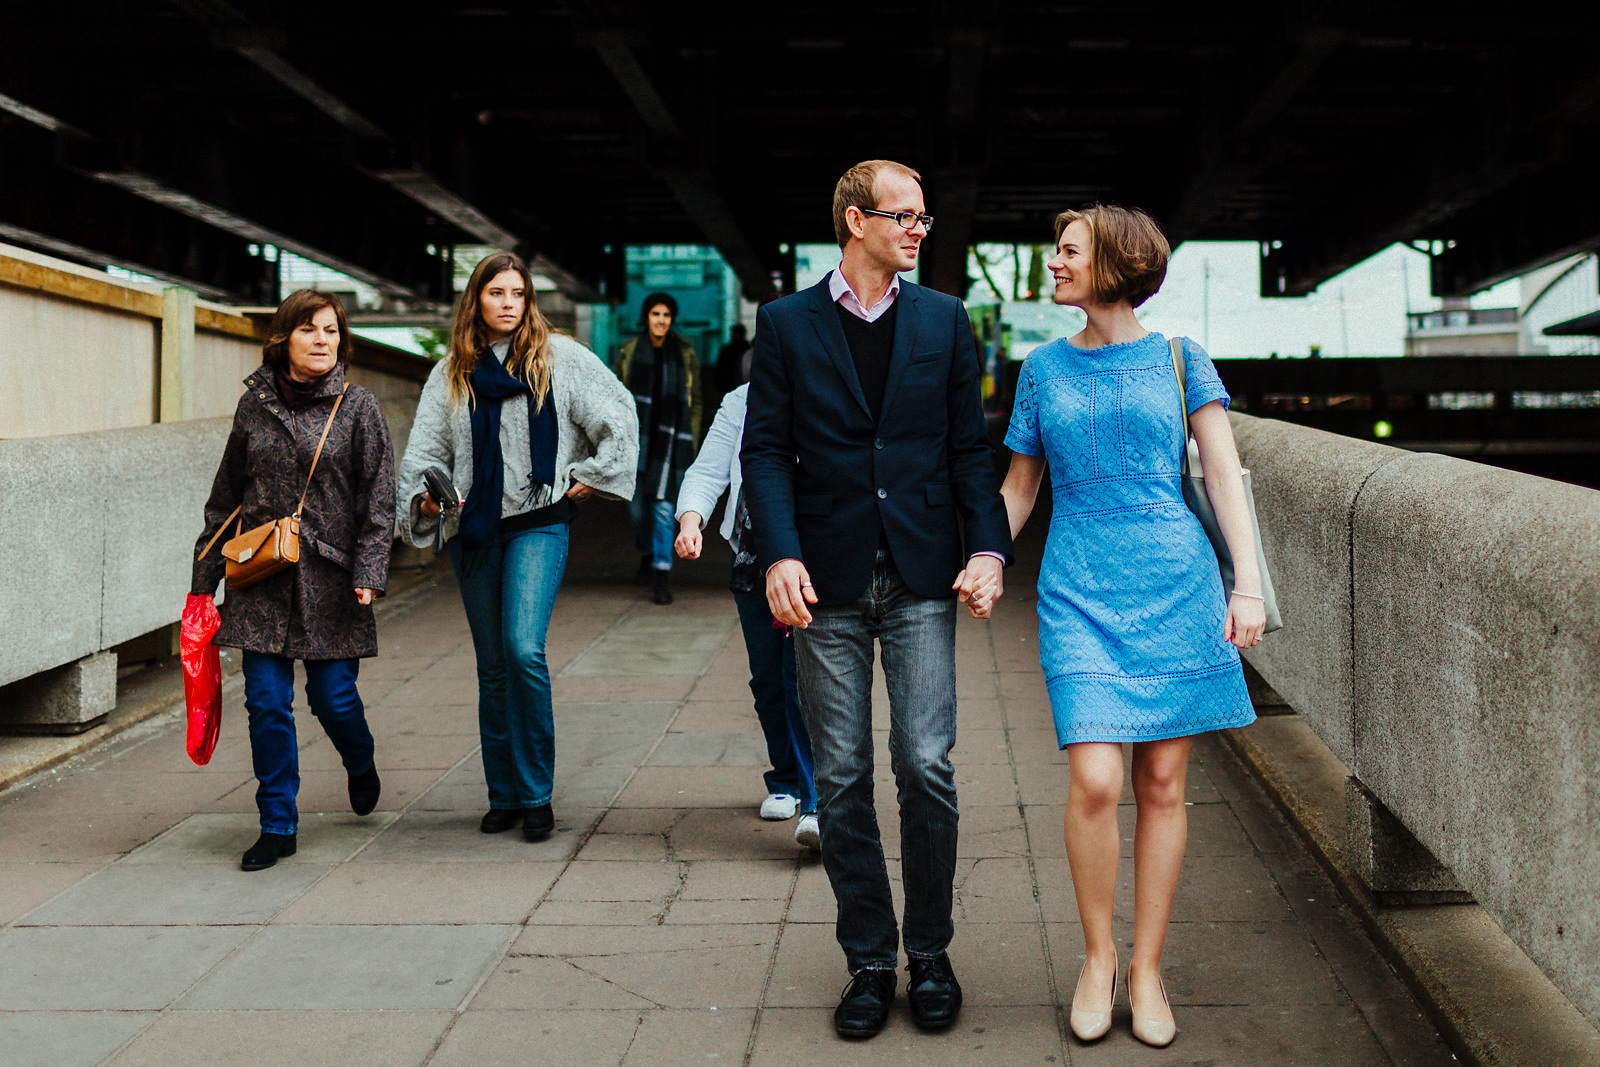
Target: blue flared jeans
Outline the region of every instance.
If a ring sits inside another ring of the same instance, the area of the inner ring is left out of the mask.
[[[474,645],[479,693],[479,721],[483,763],[490,809],[507,810],[549,805],[553,791],[554,731],[552,688],[545,651],[548,628],[567,557],[569,527],[564,523],[500,534],[493,546],[479,553],[464,552],[456,539],[448,544]]]
[[[875,642],[882,662],[889,699],[889,752],[898,794],[904,898],[903,924],[898,932],[908,955],[928,959],[945,952],[953,935],[952,907],[958,831],[958,814],[954,770],[948,755],[957,740],[954,655],[955,599],[923,599],[907,589],[885,553],[880,550],[869,587],[856,601],[845,605],[813,607],[810,627],[795,630],[799,696],[813,751],[823,862],[837,900],[837,936],[852,974],[864,969],[894,969],[898,960],[897,926],[873,797],[872,689]]]
[[[676,535],[676,522],[674,516],[674,501],[667,499],[653,499],[643,494],[642,490],[629,501],[629,511],[636,549],[642,557],[650,557],[654,570],[671,571],[673,563],[673,546]]]
[[[808,732],[800,711],[794,641],[776,628],[763,590],[734,594],[751,671],[750,686],[756,711],[765,739],[771,767],[764,777],[768,793],[789,795],[798,799],[800,814],[814,812],[817,806],[812,753]]]
[[[300,782],[297,737],[293,714],[294,659],[244,650],[242,664],[253,768],[258,784],[256,795],[262,832],[288,835],[297,833],[298,815],[296,801]],[[350,659],[305,662],[307,702],[340,756],[347,774],[362,775],[374,767],[374,742],[356,686],[360,660]]]

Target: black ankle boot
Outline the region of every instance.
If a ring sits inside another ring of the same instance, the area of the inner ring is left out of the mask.
[[[366,816],[374,810],[381,795],[381,781],[375,766],[363,774],[350,776],[348,780],[348,792],[352,810],[357,816]]]
[[[552,805],[546,804],[541,806],[526,808],[523,829],[525,839],[529,841],[541,841],[548,837],[554,828]]]
[[[273,867],[279,858],[293,856],[296,851],[296,834],[287,835],[262,832],[257,842],[244,853],[240,868],[244,871],[254,871]]]
[[[653,571],[653,561],[651,556],[645,555],[641,557],[639,568],[634,575],[633,582],[636,586],[644,586],[651,583]]]
[[[670,605],[673,601],[673,596],[668,585],[668,577],[670,572],[663,570],[655,570],[652,583],[652,600],[657,605]]]

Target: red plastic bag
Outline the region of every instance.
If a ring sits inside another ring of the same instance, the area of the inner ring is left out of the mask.
[[[205,765],[211,759],[219,733],[221,710],[221,674],[219,652],[212,640],[220,628],[221,622],[213,597],[189,594],[181,621],[180,649],[184,678],[184,689],[187,713],[187,752],[196,765]]]

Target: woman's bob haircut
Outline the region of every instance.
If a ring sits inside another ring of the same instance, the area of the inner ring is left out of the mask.
[[[1112,204],[1098,204],[1079,210],[1064,211],[1055,218],[1054,229],[1058,248],[1065,228],[1075,221],[1082,220],[1088,225],[1091,235],[1091,278],[1096,301],[1105,305],[1127,300],[1131,307],[1137,308],[1157,292],[1163,282],[1171,253],[1170,245],[1156,221],[1143,210]]]
[[[287,376],[289,372],[288,340],[297,328],[310,322],[322,308],[331,307],[336,315],[339,337],[336,357],[339,364],[347,364],[352,350],[352,336],[349,329],[346,314],[338,298],[331,293],[310,289],[301,289],[289,295],[279,307],[267,327],[263,353],[263,362],[276,373]]]

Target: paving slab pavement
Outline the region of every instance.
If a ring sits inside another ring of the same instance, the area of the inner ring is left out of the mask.
[[[241,694],[230,692],[216,759],[204,769],[187,763],[178,714],[170,711],[0,795],[0,1060],[7,1064],[189,1064],[237,1059],[300,1064],[1051,1064],[1445,1064],[1454,1060],[1311,856],[1231,750],[1210,737],[1196,744],[1190,770],[1191,844],[1169,944],[1166,978],[1181,1032],[1171,1049],[1150,1051],[1131,1039],[1125,1001],[1106,1040],[1084,1047],[1067,1033],[1064,1010],[1083,956],[1060,831],[1068,768],[1054,741],[1038,669],[1028,545],[995,622],[958,625],[961,737],[954,755],[963,813],[953,960],[968,997],[959,1025],[941,1035],[917,1032],[901,1003],[885,1032],[869,1043],[842,1043],[831,1031],[831,1010],[847,978],[833,934],[834,904],[820,861],[793,843],[793,822],[761,822],[763,754],[721,555],[674,573],[675,604],[661,609],[631,584],[632,554],[620,508],[587,506],[549,641],[557,704],[557,833],[541,844],[476,831],[484,805],[470,639],[449,572],[439,572],[380,622],[381,656],[361,668],[386,797],[367,819],[348,813],[336,756],[310,716],[303,716],[300,852],[265,873],[236,870],[256,830]],[[898,894],[898,821],[879,720],[878,810]],[[1124,860],[1117,913],[1119,938],[1131,938],[1131,861]],[[1123,838],[1132,839],[1131,796],[1124,796]]]

